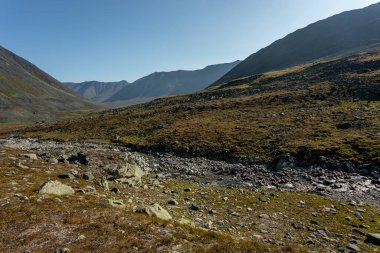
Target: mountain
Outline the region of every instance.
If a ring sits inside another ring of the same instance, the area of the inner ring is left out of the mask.
[[[62,83],[67,87],[76,92],[82,96],[88,99],[101,103],[103,102],[121,90],[121,89],[130,84],[130,83],[124,80],[119,82],[108,82],[88,81],[80,83]]]
[[[29,62],[6,49],[0,46],[0,123],[8,122],[25,121],[48,120],[55,119],[64,113],[97,108],[93,103],[75,94],[70,90],[62,86],[61,83]]]
[[[217,87],[188,95],[161,98],[145,104],[110,110],[92,114],[92,116],[35,128],[29,134],[43,138],[66,139],[88,138],[121,143],[131,147],[144,150],[173,152],[187,155],[248,161],[270,164],[276,163],[280,159],[288,159],[302,163],[306,161],[313,162],[318,166],[331,160],[331,168],[336,169],[340,160],[343,169],[350,170],[360,164],[368,168],[379,168],[380,164],[380,101],[380,50],[351,56],[314,62],[279,71],[272,71]],[[353,163],[347,167],[348,162]]]
[[[181,70],[169,72],[157,72],[137,80],[131,84],[125,86],[115,94],[103,102],[110,103],[132,104],[149,101],[159,97],[190,93],[204,89],[237,65],[241,61],[234,61],[236,62],[208,66],[200,70],[189,71]]]
[[[214,85],[221,84],[232,80],[273,70],[281,69],[312,61],[324,57],[350,54],[372,48],[380,47],[380,2],[366,8],[342,13],[312,24],[302,29],[296,31],[277,41],[265,48],[258,51],[250,56],[217,81]]]

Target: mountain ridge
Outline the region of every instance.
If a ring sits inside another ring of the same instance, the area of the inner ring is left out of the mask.
[[[68,82],[62,83],[67,87],[72,90],[84,97],[92,100],[99,103],[102,103],[114,94],[121,90],[124,86],[132,84],[125,80],[117,82],[109,82],[91,81],[79,82],[81,83]]]
[[[204,89],[240,62],[238,60],[233,62],[210,65],[198,70],[180,70],[155,72],[141,78],[131,83],[127,83],[122,81],[118,82],[106,82],[90,81],[79,83],[65,83],[63,84],[85,97],[112,107],[117,107],[151,101],[157,98],[165,96],[177,95],[195,92]]]
[[[236,79],[262,73],[273,70],[278,70],[314,61],[318,59],[326,57],[353,54],[373,48],[380,47],[380,2],[362,9],[347,11],[316,22],[295,31],[252,54],[214,83],[213,86],[227,82]]]
[[[44,120],[50,120],[59,118],[59,114],[67,112],[72,112],[80,110],[99,108],[90,101],[79,96],[66,87],[63,87],[61,83],[33,64],[1,46],[0,47],[0,122],[10,122]]]

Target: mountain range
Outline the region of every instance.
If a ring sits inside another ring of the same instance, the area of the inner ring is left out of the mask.
[[[92,100],[99,103],[103,102],[118,92],[126,86],[130,84],[129,82],[123,80],[119,82],[105,82],[93,81],[89,81],[78,83],[72,83],[68,82],[63,84],[67,87],[84,97]]]
[[[69,88],[73,90],[82,96],[107,105],[116,106],[129,105],[149,101],[159,97],[183,94],[191,93],[202,90],[210,85],[241,62],[239,61],[228,63],[211,65],[199,70],[180,70],[168,72],[156,72],[139,79],[132,83],[126,81],[114,82],[98,82],[94,81],[79,83],[63,83]]]
[[[351,54],[380,46],[380,2],[366,8],[355,10],[345,12],[317,22],[296,31],[251,55],[230,71],[217,81],[214,85],[225,83],[232,80],[273,70],[277,70],[313,61],[320,58],[334,56]]]
[[[94,109],[98,107],[90,101],[77,95],[70,90],[66,88],[58,81],[29,62],[6,49],[0,46],[0,123],[7,122],[45,120],[52,120],[58,118],[60,114],[82,110]]]

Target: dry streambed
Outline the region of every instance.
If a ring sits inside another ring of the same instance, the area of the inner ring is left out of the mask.
[[[380,231],[380,214],[377,208],[379,190],[373,179],[358,175],[312,168],[308,172],[285,168],[281,171],[271,172],[261,165],[231,164],[199,158],[181,158],[166,154],[143,154],[129,151],[122,147],[79,143],[44,142],[30,139],[1,139],[0,163],[2,187],[0,191],[0,250],[6,252],[22,251],[26,252],[81,251],[105,252],[136,251],[185,252],[194,251],[249,252],[254,250],[305,252],[309,251],[328,252],[362,251],[373,252],[380,250],[377,239],[368,235]]]

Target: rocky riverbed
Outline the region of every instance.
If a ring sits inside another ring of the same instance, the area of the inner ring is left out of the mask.
[[[253,188],[284,189],[291,191],[312,193],[358,203],[370,204],[380,208],[380,181],[377,174],[370,176],[365,176],[354,172],[334,171],[319,166],[297,167],[285,161],[280,161],[275,170],[269,168],[265,165],[251,165],[212,160],[200,157],[180,157],[167,153],[145,153],[135,152],[121,146],[88,143],[44,141],[36,139],[28,139],[10,138],[0,140],[0,147],[34,151],[42,158],[77,164],[86,163],[87,169],[96,175],[100,176],[115,169],[118,163],[116,157],[125,160],[130,160],[137,164],[146,172],[160,173],[168,177],[190,180],[194,182],[227,185],[242,185]],[[77,157],[82,155],[83,162]]]
[[[121,146],[91,143],[44,141],[33,139],[8,138],[0,140],[0,240],[0,252],[203,252],[376,252],[380,250],[379,190],[376,178],[348,172],[330,170],[317,167],[298,168],[287,160],[280,160],[274,170],[262,165],[230,163],[197,157],[179,157],[166,153],[142,153],[133,151]]]

